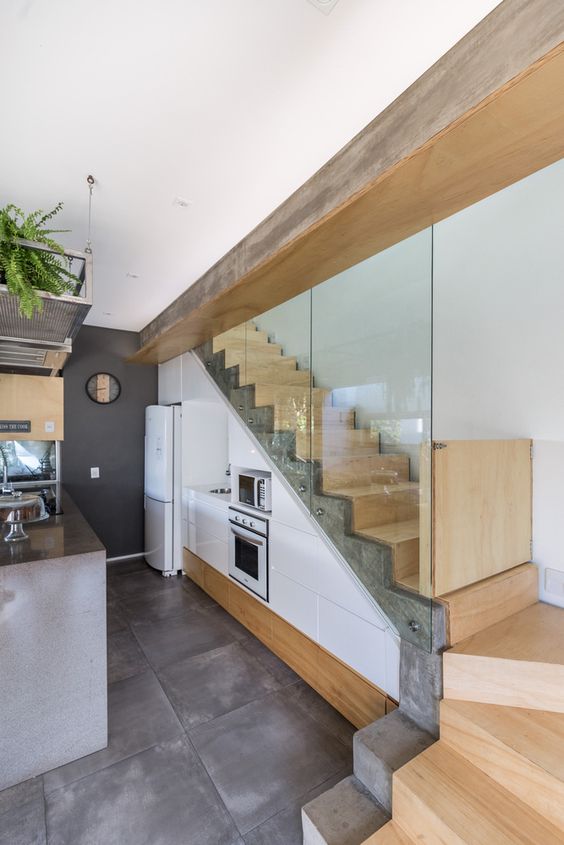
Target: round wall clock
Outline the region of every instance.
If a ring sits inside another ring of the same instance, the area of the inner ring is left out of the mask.
[[[90,399],[99,404],[108,404],[114,402],[119,398],[121,391],[121,386],[119,380],[111,374],[107,373],[96,373],[89,378],[86,383],[86,391]]]

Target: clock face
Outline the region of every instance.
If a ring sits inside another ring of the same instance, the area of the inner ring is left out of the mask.
[[[117,400],[121,392],[121,387],[120,383],[116,377],[108,373],[98,373],[91,376],[86,383],[86,391],[90,399],[99,404],[108,404]]]

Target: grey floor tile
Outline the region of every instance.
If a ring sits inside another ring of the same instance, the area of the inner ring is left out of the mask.
[[[284,689],[284,694],[290,698],[310,716],[321,724],[348,747],[352,747],[353,738],[356,728],[304,681],[300,681]]]
[[[149,665],[135,638],[129,629],[108,635],[108,683],[112,683],[149,670]]]
[[[46,845],[46,834],[43,789],[43,781],[40,776],[4,790],[0,792],[0,845]]]
[[[128,628],[128,622],[125,616],[118,600],[110,597],[107,603],[107,631],[108,635],[124,630]]]
[[[206,608],[206,613],[210,618],[214,619],[219,623],[224,625],[231,633],[234,640],[239,641],[245,640],[253,636],[248,629],[242,625],[232,616],[216,603],[214,607]]]
[[[159,671],[159,678],[183,725],[188,729],[222,715],[276,690],[279,686],[274,677],[236,642],[222,648],[189,658],[170,665]]]
[[[173,616],[181,615],[198,606],[198,601],[182,589],[165,589],[144,595],[136,593],[131,596],[124,597],[121,601],[124,613],[131,624],[141,624],[147,622],[163,620]]]
[[[161,744],[128,758],[105,770],[51,793],[47,799],[47,826],[50,845],[160,845],[243,845],[235,826],[219,799],[196,755],[184,740]]]
[[[269,649],[255,637],[251,635],[244,640],[243,647],[259,661],[267,670],[271,672],[281,685],[293,684],[301,680],[299,676],[285,663],[281,660]]]
[[[158,572],[148,567],[144,571],[136,572],[108,579],[108,591],[111,596],[121,600],[135,595],[142,596],[181,588],[181,576],[173,576],[169,578],[165,578]]]
[[[144,572],[150,569],[144,558],[140,557],[132,560],[111,562],[107,564],[107,575],[109,579],[123,575],[125,575],[137,572]]]
[[[53,770],[44,775],[45,792],[49,793],[62,786],[110,766],[116,762],[161,742],[183,735],[183,729],[152,670],[109,685],[108,694],[109,743],[107,748]]]
[[[219,607],[216,601],[203,590],[188,577],[184,576],[181,581],[182,588],[197,601],[199,607],[203,609],[209,607]]]
[[[202,611],[192,608],[182,615],[172,617],[166,620],[134,625],[133,631],[150,663],[156,668],[165,666],[174,662],[221,647],[234,641],[234,637],[225,626]]]
[[[190,737],[241,833],[245,834],[283,809],[304,793],[327,780],[334,774],[351,765],[352,753],[322,726],[304,713],[295,702],[277,692],[190,731]]]
[[[245,835],[244,839],[245,845],[302,845],[303,838],[302,833],[301,808],[307,803],[333,787],[345,777],[352,772],[348,769],[344,769],[327,781],[311,790],[262,824]]]

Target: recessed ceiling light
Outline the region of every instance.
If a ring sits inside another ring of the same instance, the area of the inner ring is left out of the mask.
[[[132,272],[128,271],[127,273],[126,271],[126,277],[134,279],[138,279],[139,278],[139,274]]]
[[[327,15],[331,12],[338,2],[338,0],[310,0],[308,1],[320,11]]]
[[[175,196],[173,200],[173,205],[183,208],[189,208],[192,204],[191,200],[185,198],[181,196]]]

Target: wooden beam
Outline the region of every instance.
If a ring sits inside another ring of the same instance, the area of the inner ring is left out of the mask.
[[[132,360],[145,363],[163,362],[286,300],[407,237],[555,161],[564,156],[564,5],[558,0],[505,0],[316,174],[141,332],[141,348]]]

